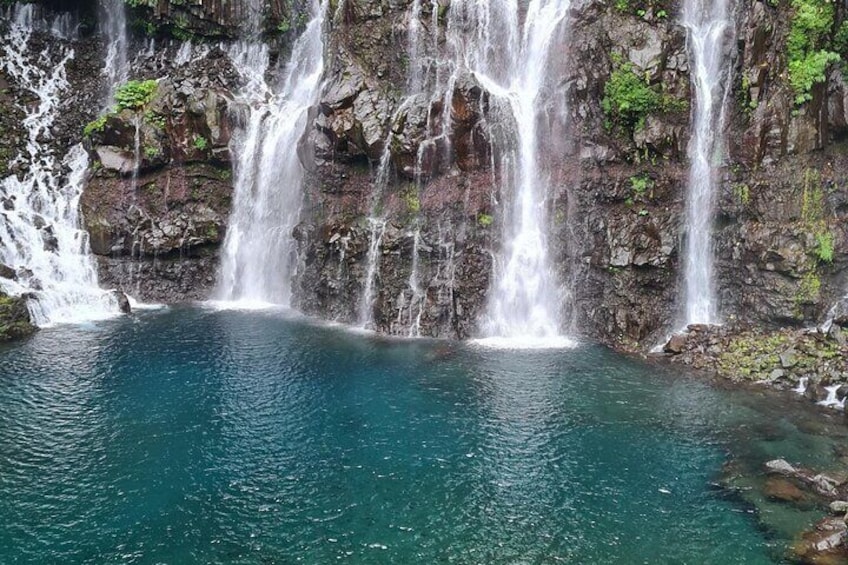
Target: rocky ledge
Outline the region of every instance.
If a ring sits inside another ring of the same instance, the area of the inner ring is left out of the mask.
[[[685,333],[674,335],[664,346],[664,356],[672,362],[712,372],[731,381],[763,383],[785,390],[793,390],[822,405],[845,409],[848,390],[848,317],[838,317],[821,328],[766,330],[760,328],[732,325],[718,326],[690,325]]]
[[[26,304],[26,299],[22,297],[12,297],[7,295],[0,291],[0,342],[23,338],[30,335],[35,332],[37,328],[32,325]]]

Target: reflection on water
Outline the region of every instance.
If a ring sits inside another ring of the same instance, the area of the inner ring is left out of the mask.
[[[150,563],[165,562],[268,563],[296,561],[511,563],[595,562],[600,563],[778,563],[787,540],[819,514],[766,503],[757,496],[762,462],[777,456],[824,470],[837,465],[846,428],[799,401],[765,391],[722,391],[588,345],[565,351],[507,351],[440,342],[385,340],[312,325],[271,312],[227,312],[176,308],[82,328],[50,328],[26,343],[0,348],[0,563]],[[725,466],[739,494],[715,487]]]

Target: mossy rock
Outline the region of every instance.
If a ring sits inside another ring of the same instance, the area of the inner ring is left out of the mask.
[[[20,297],[12,297],[0,292],[0,342],[24,338],[34,333],[37,329],[31,322],[25,299]]]

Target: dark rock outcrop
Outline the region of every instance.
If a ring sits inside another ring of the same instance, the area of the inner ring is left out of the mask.
[[[0,342],[26,337],[35,332],[37,328],[32,324],[26,304],[26,298],[22,297],[12,297],[0,292]]]

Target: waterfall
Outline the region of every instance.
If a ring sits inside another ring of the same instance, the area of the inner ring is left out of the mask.
[[[376,277],[379,266],[380,253],[382,242],[386,227],[386,221],[376,218],[369,218],[370,233],[369,238],[369,247],[366,262],[366,272],[365,285],[360,305],[359,319],[361,328],[368,329],[373,326],[373,309],[375,297],[375,285]]]
[[[106,39],[107,43],[103,74],[107,78],[108,90],[105,102],[105,106],[111,105],[116,88],[127,81],[129,75],[128,58],[128,42],[125,0],[100,0],[100,32]]]
[[[503,198],[503,249],[496,259],[487,313],[483,325],[484,334],[493,343],[503,343],[513,346],[566,346],[571,342],[560,335],[558,319],[562,303],[562,291],[550,264],[548,239],[545,232],[548,224],[546,201],[550,178],[540,159],[540,125],[551,91],[551,50],[559,45],[558,41],[566,27],[570,0],[531,0],[526,9],[523,25],[520,24],[520,7],[514,2],[501,0],[484,3],[466,2],[455,26],[462,33],[463,21],[473,21],[475,30],[464,61],[487,91],[502,102],[503,116],[498,125],[505,138],[500,142],[501,162],[500,180]]]
[[[247,41],[234,45],[230,54],[247,83],[239,96],[248,109],[245,124],[233,137],[232,149],[235,156],[233,209],[223,248],[217,295],[219,300],[247,304],[275,304],[289,307],[291,302],[291,281],[296,262],[296,243],[292,233],[299,219],[302,203],[303,168],[299,159],[297,147],[309,123],[309,111],[317,102],[320,91],[323,68],[323,25],[327,2],[311,2],[312,18],[293,47],[291,57],[280,82],[266,80],[270,58],[267,46],[257,41]]]
[[[38,101],[23,108],[26,116],[23,122],[26,138],[26,150],[11,162],[25,172],[0,180],[0,262],[15,272],[13,278],[0,278],[0,289],[9,294],[31,296],[28,305],[33,322],[39,326],[106,318],[118,313],[117,301],[113,294],[99,289],[95,267],[90,255],[88,235],[81,227],[78,208],[88,162],[87,153],[77,144],[62,159],[51,146],[53,126],[63,111],[62,99],[70,87],[66,77],[66,65],[74,58],[74,51],[56,42],[41,52],[33,52],[28,45],[34,28],[53,29],[35,20],[35,5],[27,4],[14,7],[9,33],[3,39],[3,54],[0,65],[19,87],[32,93]]]
[[[683,24],[689,33],[687,43],[695,102],[692,131],[688,150],[690,161],[685,231],[686,237],[684,262],[685,302],[684,312],[685,324],[719,322],[713,271],[712,229],[718,169],[722,161],[725,100],[728,94],[730,65],[727,55],[733,27],[728,0],[686,0],[683,9]]]

